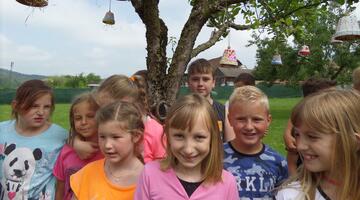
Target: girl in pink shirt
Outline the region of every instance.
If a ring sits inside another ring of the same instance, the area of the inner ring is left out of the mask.
[[[239,200],[235,179],[231,174],[223,169],[222,160],[222,145],[214,111],[208,101],[203,97],[197,94],[192,94],[183,97],[172,106],[165,121],[166,146],[167,146],[166,152],[167,156],[162,161],[154,161],[146,164],[144,169],[139,179],[135,194],[135,200],[153,200],[170,199],[183,200],[212,199],[216,200],[220,199],[235,200]]]
[[[98,106],[90,93],[84,93],[76,98],[72,104],[69,115],[70,119],[70,131],[69,144],[65,144],[62,149],[58,157],[53,170],[53,173],[57,179],[56,188],[56,200],[69,200],[72,198],[73,194],[70,187],[70,176],[75,173],[82,168],[87,164],[93,161],[103,158],[103,157],[100,151],[98,151],[90,157],[84,160],[80,159],[70,144],[73,138],[77,135],[81,140],[95,142],[97,143],[97,127],[95,118],[95,114],[98,109]]]
[[[161,124],[156,120],[152,116],[148,105],[148,101],[146,93],[146,83],[145,78],[139,75],[135,75],[130,78],[124,75],[112,75],[103,81],[94,93],[95,100],[101,108],[111,103],[117,101],[125,101],[135,103],[142,112],[143,122],[145,126],[144,133],[144,141],[142,146],[142,150],[145,163],[154,160],[163,158],[165,155],[165,149],[162,138],[163,128]],[[82,158],[88,158],[94,152],[98,151],[97,145],[84,142],[75,137],[74,148]]]

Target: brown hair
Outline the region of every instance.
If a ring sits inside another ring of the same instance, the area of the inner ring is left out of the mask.
[[[204,176],[204,183],[215,183],[221,181],[223,153],[223,148],[220,136],[219,128],[217,124],[217,118],[212,107],[209,103],[205,98],[198,94],[191,94],[182,97],[170,108],[169,112],[165,121],[165,126],[164,130],[167,138],[166,151],[167,155],[165,159],[161,161],[161,169],[165,170],[171,167],[174,168],[178,164],[178,160],[171,151],[171,145],[169,141],[169,129],[172,128],[183,130],[187,129],[191,131],[196,122],[196,121],[200,114],[203,120],[204,119],[208,129],[210,133],[210,151],[201,164],[201,170]]]
[[[75,106],[83,102],[85,102],[89,103],[91,109],[95,112],[99,109],[99,107],[94,98],[92,93],[86,92],[84,93],[79,95],[75,97],[70,108],[69,114],[70,124],[70,128],[68,142],[71,144],[75,136],[78,135],[75,130],[74,114],[74,110]],[[79,137],[82,137],[80,134]]]
[[[303,96],[305,97],[313,93],[336,86],[337,82],[334,80],[330,80],[319,78],[312,77],[308,79],[302,84],[302,86]]]
[[[255,78],[252,74],[244,72],[244,73],[239,74],[235,79],[234,82],[235,87],[239,82],[242,82],[244,86],[246,85],[250,85],[255,86]]]
[[[143,162],[142,152],[141,149],[141,145],[143,141],[143,137],[144,125],[142,118],[142,114],[135,104],[127,102],[117,101],[103,107],[98,110],[96,117],[97,124],[105,123],[111,121],[116,121],[120,123],[122,129],[126,130],[132,134],[140,134],[140,138],[135,145],[134,154]]]
[[[197,73],[204,74],[211,74],[214,79],[215,73],[215,69],[208,60],[202,58],[194,61],[189,65],[188,70],[188,75],[190,79],[190,76]]]
[[[16,91],[16,93],[15,97],[13,101],[15,103],[12,109],[12,115],[15,119],[19,119],[18,118],[19,113],[22,113],[28,111],[36,100],[44,95],[49,94],[51,97],[51,113],[54,111],[55,107],[53,92],[51,88],[42,81],[40,80],[30,80],[21,84]]]

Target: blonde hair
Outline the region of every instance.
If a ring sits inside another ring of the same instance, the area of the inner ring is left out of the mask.
[[[259,89],[257,87],[248,85],[249,86],[244,86],[234,89],[234,90],[229,99],[229,106],[231,107],[234,103],[241,102],[258,102],[263,105],[264,105],[267,111],[269,111],[269,104],[268,97]]]
[[[165,159],[161,161],[161,169],[165,170],[171,167],[174,168],[178,164],[178,160],[170,150],[171,145],[169,141],[169,129],[172,128],[183,130],[187,130],[191,131],[195,124],[199,116],[204,120],[210,133],[210,151],[204,159],[201,164],[201,170],[203,174],[204,178],[204,183],[208,184],[215,183],[221,181],[223,153],[223,149],[220,137],[220,134],[216,116],[212,107],[209,103],[205,98],[198,94],[190,94],[183,97],[176,101],[176,102],[170,109],[165,120],[165,126],[164,130],[167,138],[166,143],[166,151],[167,155]]]
[[[78,135],[82,138],[82,136],[76,133],[75,129],[74,114],[74,110],[75,106],[83,102],[85,102],[89,103],[90,107],[91,110],[95,112],[99,109],[99,107],[94,98],[92,94],[88,92],[85,92],[75,97],[75,98],[73,101],[69,111],[70,127],[69,135],[68,139],[68,143],[71,144],[72,144],[73,141],[75,136]]]
[[[116,121],[121,124],[121,128],[127,131],[133,135],[140,134],[140,139],[135,143],[134,154],[143,162],[142,152],[140,147],[143,141],[143,136],[144,126],[141,112],[135,104],[127,102],[117,101],[105,106],[105,107],[99,109],[96,115],[96,120],[98,125],[111,121]]]
[[[342,177],[342,185],[336,193],[338,199],[360,199],[360,155],[359,144],[355,134],[360,132],[360,95],[353,91],[328,90],[308,96],[296,105],[292,112],[291,120],[295,127],[299,127],[303,124],[313,131],[328,134],[332,134],[336,137],[334,146],[331,150],[333,155],[331,169],[338,173],[338,177]],[[285,187],[288,183],[295,180],[299,180],[305,195],[304,199],[314,199],[316,189],[319,185],[323,175],[321,171],[316,173],[308,171],[305,167],[300,167],[296,175],[289,180],[281,187]]]
[[[124,75],[112,75],[103,81],[100,85],[95,92],[98,93],[104,92],[109,94],[111,98],[115,99],[116,100],[120,100],[126,97],[131,97],[136,100],[137,100],[138,96],[138,89],[136,84],[128,77]]]

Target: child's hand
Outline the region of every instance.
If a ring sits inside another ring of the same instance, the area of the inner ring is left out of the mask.
[[[99,150],[98,143],[95,142],[83,141],[78,137],[76,136],[74,139],[73,143],[73,147],[75,151],[79,157],[79,158],[83,160],[91,157]]]
[[[292,136],[291,131],[293,127],[293,126],[290,120],[289,120],[285,131],[283,136],[286,148],[287,151],[291,151],[295,152],[297,151],[296,146],[296,142],[294,137]]]

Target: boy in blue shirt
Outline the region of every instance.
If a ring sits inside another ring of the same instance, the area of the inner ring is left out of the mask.
[[[262,138],[267,131],[271,122],[271,116],[269,112],[269,105],[267,96],[260,90],[253,86],[244,86],[235,89],[230,98],[229,103],[229,111],[228,116],[231,127],[232,126],[236,136],[234,140],[224,144],[224,168],[230,172],[236,177],[238,186],[240,199],[264,200],[273,198],[272,190],[283,182],[288,177],[287,163],[285,159],[278,153],[266,145],[262,143]]]

